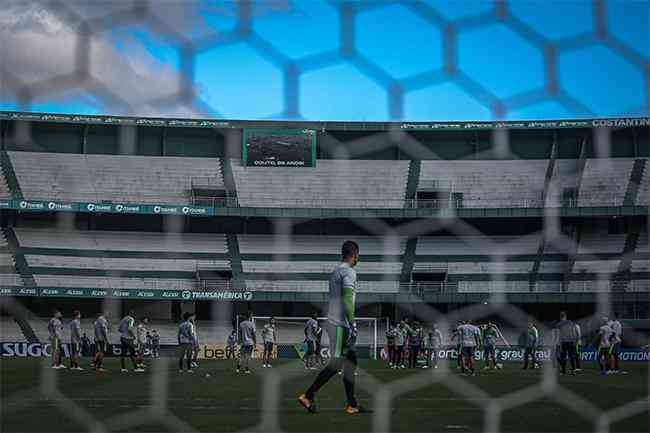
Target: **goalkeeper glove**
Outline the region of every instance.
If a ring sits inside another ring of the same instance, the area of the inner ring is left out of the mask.
[[[357,334],[358,336],[358,331],[356,322],[351,325],[349,334],[347,340],[348,345],[352,345],[356,342]]]

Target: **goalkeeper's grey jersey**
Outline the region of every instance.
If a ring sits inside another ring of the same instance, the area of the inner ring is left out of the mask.
[[[275,327],[271,325],[268,324],[263,327],[262,332],[263,341],[266,343],[275,343]]]
[[[71,343],[76,344],[82,343],[81,342],[81,327],[80,320],[78,319],[73,319],[70,324],[71,339]]]
[[[94,327],[95,341],[108,341],[108,323],[104,316],[99,316],[94,323]]]
[[[194,326],[194,324],[188,320],[183,322],[179,326],[178,338],[180,344],[194,344],[196,340],[196,336]]]
[[[559,343],[574,343],[578,340],[577,331],[575,325],[572,321],[568,320],[561,320],[556,324],[556,328],[558,332]]]
[[[305,329],[305,334],[308,341],[315,341],[316,339],[316,331],[318,327],[318,323],[315,319],[311,318],[306,322]]]
[[[329,282],[329,304],[328,321],[334,325],[350,328],[352,324],[350,323],[345,315],[345,311],[343,303],[343,288],[352,288],[353,292],[353,309],[354,307],[356,292],[356,272],[347,262],[342,262],[336,266],[330,275]]]
[[[58,318],[54,317],[55,318],[51,318],[48,324],[48,329],[50,340],[57,338],[60,340],[63,338],[63,327],[62,323]]]
[[[242,346],[254,346],[254,336],[256,332],[254,323],[250,320],[245,320],[240,323],[240,327],[241,341]]]

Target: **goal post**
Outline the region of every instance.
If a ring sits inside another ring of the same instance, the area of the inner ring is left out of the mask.
[[[386,322],[386,318],[364,317],[356,318],[358,332],[357,345],[364,346],[368,346],[370,350],[370,358],[376,360],[378,351],[383,334],[382,329]],[[276,324],[277,343],[293,345],[304,341],[304,329],[305,323],[312,317],[304,316],[273,316]],[[268,322],[271,316],[254,316],[253,319],[257,326],[258,334],[263,326]],[[322,326],[328,321],[327,317],[317,317],[318,322]],[[329,346],[327,332],[324,332],[322,343]],[[238,315],[236,318],[237,330],[239,334],[239,324],[241,319]]]

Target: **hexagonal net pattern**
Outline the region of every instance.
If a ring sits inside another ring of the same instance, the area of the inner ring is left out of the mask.
[[[74,51],[71,70],[49,76],[27,77],[3,61],[4,89],[17,100],[21,109],[28,109],[52,95],[81,91],[124,114],[140,114],[144,111],[186,108],[188,113],[221,114],[204,98],[197,80],[196,60],[216,47],[244,44],[249,53],[263,56],[282,83],[277,112],[260,112],[260,117],[300,118],[306,116],[300,84],[311,73],[332,68],[350,68],[382,89],[389,119],[409,117],[409,97],[427,89],[446,85],[483,107],[490,117],[503,118],[511,112],[552,99],[574,116],[601,114],[563,85],[557,63],[566,62],[573,68],[578,66],[567,53],[588,49],[610,50],[617,59],[636,71],[645,87],[635,112],[650,110],[650,70],[646,57],[614,35],[606,25],[606,2],[594,2],[592,7],[595,29],[580,30],[576,35],[560,36],[540,31],[518,16],[505,1],[476,14],[448,17],[428,2],[394,2],[394,13],[408,15],[414,26],[426,26],[444,54],[440,61],[434,61],[422,72],[411,64],[382,67],[376,53],[363,47],[364,39],[355,37],[361,26],[374,26],[373,14],[380,7],[371,3],[332,3],[339,18],[339,43],[323,52],[287,54],[267,39],[254,22],[273,10],[256,13],[251,2],[243,1],[225,7],[234,14],[227,31],[208,35],[200,28],[189,38],[156,12],[157,5],[150,2],[118,3],[115,11],[100,17],[74,7],[74,3],[56,1],[42,4],[53,16],[73,26]],[[551,362],[543,362],[533,381],[523,381],[521,388],[494,397],[468,377],[457,375],[453,363],[441,363],[439,369],[423,370],[386,383],[375,366],[360,372],[358,385],[374,410],[368,429],[376,432],[401,430],[397,402],[426,387],[453,390],[454,400],[472,403],[482,414],[482,429],[487,432],[501,431],[506,413],[543,397],[585,419],[595,432],[609,432],[617,422],[649,412],[650,393],[603,409],[589,397],[565,386]],[[361,255],[392,256],[401,238],[416,238],[442,229],[465,240],[465,249],[486,251],[493,269],[490,273],[494,287],[486,301],[442,312],[422,302],[407,314],[426,324],[437,323],[442,330],[451,330],[459,320],[496,321],[501,326],[521,327],[532,317],[523,307],[506,303],[506,262],[503,257],[523,242],[542,242],[557,253],[573,254],[580,246],[576,239],[563,233],[560,218],[551,212],[544,216],[541,230],[501,242],[458,217],[418,220],[392,225],[381,219],[359,219],[354,222],[373,240],[374,250],[361,251]],[[120,414],[105,418],[59,389],[63,377],[44,363],[38,387],[3,395],[2,418],[34,405],[33,394],[41,395],[86,431],[137,431],[141,426],[160,425],[171,431],[211,431],[210,426],[197,426],[168,409],[175,399],[170,385],[175,373],[166,357],[153,362],[150,373],[140,379],[150,391],[147,400],[138,405],[125,405]],[[141,100],[137,84],[125,89],[121,83],[102,78],[101,50],[109,50],[100,35],[117,26],[143,25],[175,48],[180,74],[169,74],[165,91],[148,100]],[[540,68],[537,87],[530,90],[525,82],[512,93],[496,84],[492,89],[489,76],[477,79],[463,68],[463,53],[458,51],[464,38],[487,39],[491,31],[515,35],[522,47],[536,51]],[[249,431],[294,431],[283,419],[285,391],[292,381],[305,375],[300,362],[292,362],[275,369],[259,372],[261,387],[254,396],[262,402],[259,423]],[[272,241],[273,261],[287,261],[286,246],[295,236],[294,223],[280,218],[272,220]],[[595,331],[595,324],[618,308],[610,299],[610,291],[598,291],[595,311],[583,318],[584,332]],[[495,133],[492,150],[502,159],[519,159],[510,150],[507,134]],[[13,314],[30,315],[22,303],[2,297],[2,307]],[[68,214],[58,213],[57,225],[74,230],[74,221]],[[231,317],[230,306],[214,304],[214,318]],[[366,151],[364,140],[359,140],[357,159],[379,150],[375,147]],[[597,251],[585,251],[581,261],[602,262]],[[220,395],[195,404],[206,409],[220,402]],[[435,408],[435,402],[422,397],[418,402],[426,410]],[[343,160],[354,142],[333,152]],[[601,157],[611,156],[609,140],[602,142]],[[107,299],[105,308],[119,314],[119,306]],[[547,324],[539,322],[540,335],[552,335]],[[179,229],[172,224],[164,229],[172,238]],[[603,271],[598,277],[606,285],[611,275]],[[457,426],[440,426],[447,429],[465,429],[460,420]],[[322,430],[335,430],[334,426],[322,425]],[[594,374],[584,380],[599,380]]]
[[[91,3],[72,0],[44,2],[10,1],[4,13],[6,47],[1,53],[2,76],[0,100],[8,108],[123,115],[201,116],[234,118],[336,120],[477,120],[515,118],[560,118],[647,114],[650,110],[650,43],[647,36],[649,2],[554,1],[547,5],[537,2],[444,2],[432,1],[314,2],[304,3],[282,0],[225,2],[217,7],[203,2],[178,4],[131,0],[120,0],[100,8]],[[52,53],[43,58],[27,55],[34,49]]]

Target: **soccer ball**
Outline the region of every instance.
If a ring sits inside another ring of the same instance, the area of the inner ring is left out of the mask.
[[[496,366],[497,369],[501,369],[503,368],[503,364],[501,363],[497,363]]]
[[[212,376],[208,373],[206,373],[205,376],[207,378],[208,378]]]

